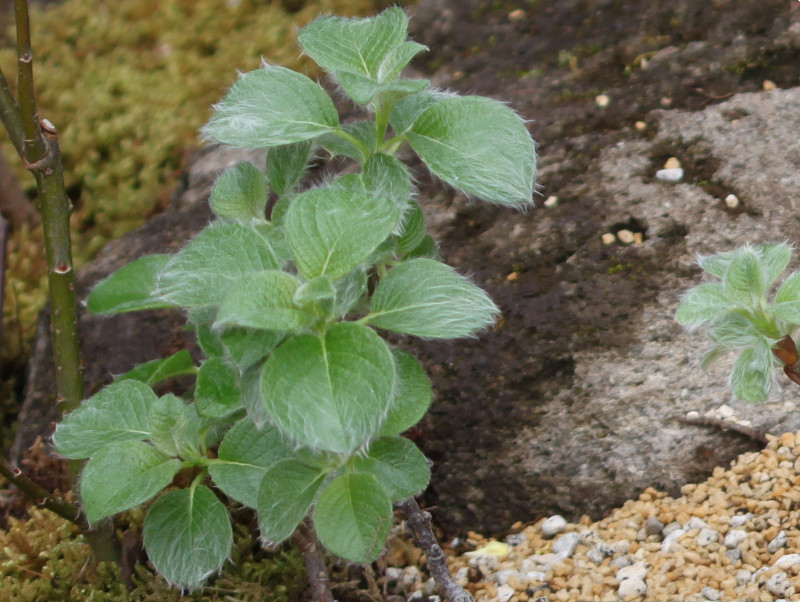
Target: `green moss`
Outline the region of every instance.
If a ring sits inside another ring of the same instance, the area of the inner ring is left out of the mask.
[[[67,186],[78,207],[73,219],[76,262],[78,266],[92,258],[104,243],[139,226],[147,216],[166,203],[188,152],[198,146],[197,131],[210,116],[210,107],[237,78],[237,70],[246,71],[258,67],[262,59],[309,72],[310,62],[299,58],[295,29],[311,20],[320,12],[348,15],[367,14],[386,4],[381,0],[309,0],[295,13],[284,12],[282,3],[257,0],[134,0],[111,2],[100,0],[67,0],[32,14],[37,96],[41,115],[53,122],[60,131]],[[32,337],[37,313],[44,301],[45,279],[41,231],[17,231],[10,243],[9,282],[6,304],[6,333],[22,328],[24,341]],[[15,52],[9,48],[0,51],[0,65],[9,80],[15,80]],[[10,145],[3,136],[2,152],[10,159],[17,160]],[[33,192],[33,181],[20,167],[20,180]],[[6,342],[6,356],[18,355],[24,351]],[[3,337],[13,342],[17,337]]]
[[[119,567],[106,563],[93,565],[88,546],[73,525],[45,510],[33,508],[27,520],[12,520],[8,530],[0,532],[0,602],[76,600],[98,602],[116,602],[123,600],[134,602],[171,602],[225,600],[279,602],[289,602],[299,599],[306,584],[303,562],[296,549],[288,547],[269,554],[263,551],[247,527],[236,524],[235,543],[231,563],[226,564],[221,574],[200,591],[185,595],[170,586],[147,566],[137,564],[133,578],[134,588],[129,591],[122,581]]]

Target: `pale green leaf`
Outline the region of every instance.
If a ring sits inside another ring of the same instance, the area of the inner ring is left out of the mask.
[[[716,254],[708,256],[702,256],[698,258],[698,262],[701,268],[708,273],[723,280],[732,262],[741,252],[741,250],[735,250]]]
[[[186,435],[188,420],[185,405],[182,399],[172,394],[168,394],[161,397],[152,404],[148,412],[148,416],[151,432],[151,441],[155,447],[166,455],[174,457],[181,456],[187,446]]]
[[[742,253],[736,256],[731,263],[725,275],[724,282],[725,290],[729,298],[744,303],[755,303],[763,293],[763,280],[762,271],[757,256],[748,249],[744,249]]]
[[[286,459],[277,462],[266,470],[258,491],[258,502],[257,507],[260,533],[263,540],[273,545],[288,539],[307,514],[327,474],[318,467],[310,466],[297,459]]]
[[[414,56],[415,52],[409,56],[410,50],[402,51],[396,50],[405,42],[407,35],[408,17],[400,7],[392,7],[374,17],[350,19],[337,17],[325,16],[316,19],[300,30],[298,40],[305,53],[324,69],[331,72],[341,71],[370,76],[377,81],[383,81],[397,75],[404,65],[400,65],[402,58],[407,57],[406,63]]]
[[[312,145],[310,141],[303,141],[297,143],[271,148],[268,152],[266,166],[268,180],[273,191],[279,196],[291,192],[300,180],[305,170],[311,154]]]
[[[422,337],[441,338],[456,338],[470,335],[492,324],[499,311],[485,292],[445,264],[433,260],[420,258],[406,261],[394,267],[381,279],[372,297],[372,311],[363,319],[376,327]]]
[[[456,188],[484,200],[505,205],[531,205],[536,173],[536,158],[535,145],[522,119],[506,105],[488,98],[451,96],[432,104],[419,115],[404,136],[434,174]]]
[[[168,582],[184,588],[193,589],[200,587],[205,579],[221,569],[230,553],[233,542],[233,535],[229,516],[225,507],[208,487],[200,485],[193,488],[170,492],[157,500],[149,510],[143,526],[144,547],[154,567]]]
[[[180,376],[196,374],[196,370],[193,360],[189,351],[184,349],[177,352],[167,358],[152,360],[139,365],[120,376],[115,380],[138,380],[150,386],[153,386],[166,380]]]
[[[221,102],[215,106],[215,114],[202,131],[205,140],[215,141],[235,147],[260,148],[284,145],[308,140],[332,130],[338,125],[338,113],[332,101],[322,87],[306,76],[283,67],[266,65],[260,69],[247,73],[236,82]]]
[[[171,256],[164,254],[144,256],[133,261],[96,284],[91,291],[87,303],[88,310],[94,314],[111,314],[150,309],[156,309],[174,307],[171,303],[166,302],[155,295],[157,273],[170,261]]]
[[[763,402],[768,396],[773,376],[773,356],[769,343],[763,340],[755,346],[745,349],[740,355],[735,364],[730,379],[730,385],[735,395],[744,401]]]
[[[279,264],[269,240],[251,226],[240,223],[222,223],[207,227],[173,257],[160,273],[158,280],[158,293],[165,301],[189,308],[219,305],[232,284],[245,275],[255,272],[279,268]]]
[[[428,462],[422,453],[413,442],[403,437],[386,437],[375,440],[371,445],[369,451],[366,456],[357,456],[353,463],[353,471],[369,473],[374,476],[385,490],[392,501],[399,501],[417,495],[427,487],[430,479],[430,470]]]
[[[375,153],[364,163],[363,168],[362,180],[366,189],[373,192],[376,196],[388,198],[402,212],[406,211],[409,206],[412,188],[410,175],[407,167],[395,157],[382,153]]]
[[[321,137],[318,142],[324,148],[334,155],[348,156],[362,164],[370,154],[376,150],[378,141],[374,121],[370,120],[363,120],[342,125],[339,131]]]
[[[716,319],[720,314],[730,309],[733,305],[721,283],[702,283],[689,290],[682,299],[676,314],[677,321],[684,326],[696,325]]]
[[[375,560],[381,553],[393,522],[393,514],[391,501],[385,490],[373,475],[362,473],[352,473],[337,477],[324,489],[316,505],[313,516],[314,526],[321,542],[329,551],[351,562],[366,563]]]
[[[104,446],[91,457],[84,468],[80,480],[80,488],[84,509],[88,520],[93,523],[112,515],[142,504],[154,496],[168,485],[180,468],[181,462],[166,455],[143,441],[121,441]]]
[[[275,331],[239,328],[229,328],[222,333],[220,337],[228,356],[241,371],[264,359],[285,337],[285,333]]]
[[[393,349],[397,375],[394,395],[388,412],[381,426],[380,435],[385,436],[400,434],[415,425],[425,414],[430,406],[432,399],[432,389],[431,384],[423,368],[417,359],[410,353],[397,349]]]
[[[776,293],[775,304],[780,303],[800,301],[800,272],[794,272],[785,279]]]
[[[217,179],[210,197],[210,202],[212,209],[217,216],[226,219],[246,221],[252,219],[265,219],[265,214],[267,199],[267,185],[265,175],[250,162],[240,162],[226,171]]]
[[[262,396],[272,423],[293,440],[313,450],[323,450],[341,453],[353,453],[375,435],[389,406],[394,389],[395,377],[394,361],[387,345],[371,328],[351,322],[345,322],[332,325],[323,337],[300,335],[289,339],[274,351],[265,364],[261,381]]]
[[[439,261],[441,259],[436,241],[430,235],[426,234],[418,245],[405,253],[405,259],[420,258],[425,258]]]
[[[268,467],[283,459],[291,457],[293,452],[278,431],[269,425],[265,425],[259,430],[250,419],[244,419],[235,424],[226,434],[218,450],[218,457],[209,468],[209,472],[216,486],[231,498],[251,508],[257,508],[259,487]]]
[[[758,245],[756,249],[759,256],[759,261],[761,265],[763,278],[763,290],[768,291],[791,261],[792,249],[789,245],[782,243],[768,244]]]
[[[417,203],[411,203],[403,218],[402,229],[397,241],[397,248],[398,252],[404,255],[409,253],[420,246],[425,238],[426,232],[426,226],[424,214]]]
[[[285,218],[285,233],[299,271],[307,278],[325,275],[334,280],[344,276],[370,255],[391,233],[400,216],[397,208],[390,202],[367,193],[330,187],[313,189],[294,197]]]
[[[359,267],[349,273],[335,283],[336,296],[330,313],[336,318],[341,318],[345,316],[352,310],[357,311],[368,291],[368,278],[365,268]]]
[[[795,301],[789,301],[772,305],[767,308],[767,311],[776,317],[791,324],[800,325],[800,300]]]
[[[390,124],[397,135],[401,135],[408,131],[413,125],[416,120],[425,110],[438,103],[457,96],[456,95],[439,91],[431,90],[423,90],[418,93],[404,97],[396,103],[390,115]]]
[[[226,416],[243,407],[240,397],[237,372],[234,368],[217,358],[212,358],[205,361],[201,366],[198,371],[195,393],[195,403],[200,416],[217,418]]]
[[[388,98],[396,101],[403,97],[422,91],[429,85],[430,81],[422,79],[412,79],[378,82],[373,77],[349,72],[340,71],[335,74],[344,92],[357,104],[366,105],[379,96],[382,102]]]
[[[151,405],[158,399],[152,389],[143,383],[133,380],[123,380],[114,382],[84,402],[79,408],[68,414],[56,428],[53,439],[56,451],[67,458],[76,459],[88,458],[104,446],[114,442],[149,439],[150,435],[148,413]]]
[[[261,376],[264,362],[261,361],[243,370],[240,378],[241,398],[249,419],[255,424],[257,428],[265,428],[265,425],[269,423],[270,418],[261,393]]]
[[[294,295],[294,303],[299,306],[303,306],[321,301],[334,299],[336,296],[336,288],[333,282],[327,276],[319,276],[301,284],[296,291]]]
[[[708,331],[708,337],[724,349],[734,349],[753,345],[755,341],[758,341],[763,335],[754,323],[746,317],[738,313],[729,312],[717,320]]]
[[[214,328],[221,328],[233,326],[289,332],[300,330],[312,321],[313,316],[297,307],[293,299],[301,282],[290,274],[277,270],[267,270],[246,275],[231,286],[221,303]]]

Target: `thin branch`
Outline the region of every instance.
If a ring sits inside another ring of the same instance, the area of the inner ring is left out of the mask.
[[[22,123],[22,117],[18,106],[5,77],[0,69],[0,119],[20,157],[24,156],[23,145],[24,133]]]
[[[444,552],[438,542],[431,528],[431,515],[421,509],[414,498],[410,497],[395,505],[406,515],[406,526],[418,545],[426,555],[428,569],[436,583],[437,589],[444,598],[453,602],[474,602],[474,597],[457,584],[448,569]]]
[[[18,87],[17,91],[24,135],[23,148],[23,159],[29,163],[34,163],[45,157],[46,149],[39,130],[35,101],[33,79],[33,55],[31,45],[28,0],[15,0],[15,13],[18,67]]]
[[[11,467],[5,459],[0,456],[0,474],[39,506],[47,509],[78,526],[83,530],[88,529],[88,523],[80,509],[59,497],[44,489],[24,474],[20,469]]]
[[[312,599],[316,602],[335,602],[331,591],[329,578],[323,550],[309,519],[305,519],[294,533],[292,539],[299,548],[304,561],[312,592]]]
[[[700,426],[708,426],[715,427],[721,430],[732,432],[742,435],[754,441],[762,446],[766,446],[768,441],[764,433],[760,432],[753,428],[730,420],[726,420],[718,418],[702,416],[693,418],[687,417],[679,417],[678,421],[685,424]]]

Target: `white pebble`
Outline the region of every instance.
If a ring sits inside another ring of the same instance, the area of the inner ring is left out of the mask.
[[[620,242],[627,244],[630,244],[634,242],[634,234],[631,230],[623,229],[618,231],[616,235]]]
[[[700,532],[695,540],[698,546],[706,547],[715,542],[719,539],[719,534],[716,530],[709,528],[702,528]]]
[[[736,574],[735,578],[738,586],[742,586],[745,585],[751,581],[753,576],[751,571],[747,569],[740,569]]]
[[[551,545],[554,553],[568,557],[572,557],[578,544],[581,542],[581,536],[579,533],[571,532],[563,535]]]
[[[788,576],[785,572],[781,571],[770,576],[766,582],[766,587],[769,592],[777,596],[781,596],[790,594],[790,590],[794,589]]]
[[[676,169],[681,167],[681,164],[679,160],[675,157],[671,157],[669,158],[668,158],[664,165],[664,169]]]
[[[507,602],[514,596],[515,592],[514,588],[507,585],[502,585],[497,588],[497,592],[495,600],[498,602]]]
[[[772,566],[776,568],[780,568],[783,569],[792,567],[800,563],[800,554],[795,553],[791,554],[787,554],[779,558]]]
[[[715,601],[719,600],[721,596],[721,592],[716,589],[709,586],[705,586],[707,587],[703,587],[700,593],[706,600]]]
[[[771,80],[767,79],[762,82],[762,90],[767,91],[775,90],[778,86]]]
[[[493,573],[489,576],[487,580],[492,581],[499,585],[506,585],[511,577],[521,578],[524,576],[519,572],[512,569],[504,569]]]
[[[640,132],[644,131],[647,127],[647,126],[646,122],[642,121],[636,121],[634,125],[635,129]]]
[[[621,568],[616,573],[615,578],[619,581],[630,579],[637,579],[644,580],[647,574],[647,567],[644,563],[638,562],[635,564]]]
[[[731,407],[726,404],[722,404],[718,409],[719,414],[721,418],[725,419],[734,416],[734,411]]]
[[[725,197],[724,201],[727,207],[733,209],[739,206],[740,202],[737,196],[733,194],[729,194]]]
[[[558,204],[558,197],[551,195],[542,204],[546,207],[552,207]]]
[[[661,554],[667,554],[680,548],[678,541],[686,532],[680,528],[669,533],[664,539],[661,546]]]
[[[768,544],[767,548],[770,553],[774,553],[787,545],[787,536],[785,531],[781,530]]]
[[[737,547],[737,548],[730,549],[726,550],[725,555],[729,559],[731,563],[735,563],[741,560],[742,553],[741,549]]]
[[[546,519],[541,525],[542,535],[546,538],[551,538],[560,533],[567,527],[567,521],[561,515],[553,515]]]
[[[616,236],[612,233],[604,233],[601,238],[603,244],[608,245],[613,244],[616,240]]]
[[[746,522],[754,518],[756,516],[753,514],[748,512],[748,513],[733,516],[730,520],[730,526],[734,528],[743,526]]]
[[[667,182],[678,182],[682,180],[684,176],[684,170],[681,168],[673,168],[671,169],[662,169],[657,171],[655,175],[656,179]]]
[[[402,570],[402,574],[399,579],[398,583],[403,589],[410,590],[420,579],[420,570],[415,566],[411,565]]]
[[[595,97],[595,101],[598,107],[603,108],[607,107],[610,103],[610,97],[605,94],[601,94]]]
[[[731,529],[726,535],[723,542],[726,548],[731,549],[738,547],[739,545],[747,539],[748,535],[747,531],[740,529]]]
[[[599,542],[592,547],[586,554],[587,558],[596,565],[600,565],[605,558],[613,555],[614,551],[609,545],[603,542]]]
[[[647,585],[642,579],[636,578],[630,578],[622,581],[619,586],[618,591],[618,597],[622,599],[626,599],[633,596],[643,596],[647,590]]]
[[[689,521],[685,524],[683,528],[688,531],[695,529],[703,529],[708,527],[708,523],[698,517],[691,517]]]

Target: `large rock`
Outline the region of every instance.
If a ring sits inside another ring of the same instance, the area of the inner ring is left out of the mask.
[[[685,80],[709,72],[707,84],[753,91],[761,86],[720,66],[774,41],[796,50],[799,31],[784,12],[774,18],[754,13],[746,36],[734,37],[735,24],[750,23],[740,2],[718,6],[720,25],[710,42],[662,47],[651,59],[651,70],[603,81],[616,112],[604,113],[594,102],[592,78],[619,68],[617,50],[632,60],[652,42],[629,14],[618,16],[622,26],[602,32],[629,32],[573,72],[569,64],[532,77],[504,76],[499,64],[513,56],[523,70],[549,60],[536,52],[560,53],[559,30],[572,3],[536,3],[540,13],[512,21],[500,8],[477,12],[479,1],[433,0],[420,2],[413,24],[423,41],[434,44],[458,35],[463,46],[441,49],[430,64],[418,66],[439,85],[508,99],[524,116],[537,118],[530,128],[541,145],[540,180],[544,196],[558,196],[558,204],[523,213],[471,202],[419,173],[422,202],[445,259],[486,287],[504,311],[495,329],[474,340],[452,342],[399,340],[419,353],[432,376],[437,395],[431,413],[412,434],[434,461],[432,484],[425,497],[440,523],[454,532],[470,529],[492,532],[551,513],[599,515],[651,485],[673,492],[759,444],[750,438],[714,427],[685,424],[681,419],[690,411],[707,412],[727,403],[738,420],[749,420],[759,433],[799,430],[795,387],[783,383],[765,405],[736,402],[725,385],[724,363],[706,375],[698,368],[705,345],[701,336],[684,332],[672,319],[681,293],[700,281],[695,255],[732,249],[747,242],[796,241],[800,233],[795,204],[800,196],[800,139],[800,89],[739,94],[720,104],[715,91],[689,92]],[[235,160],[232,154],[206,151],[192,165],[171,211],[103,251],[103,258],[80,274],[81,290],[139,254],[175,250],[210,218],[204,203],[215,173]],[[133,365],[189,344],[177,314],[137,313],[110,319],[81,318],[91,389]],[[54,417],[47,414],[34,419],[52,380],[44,340],[38,345],[17,453]],[[679,157],[687,173],[678,185],[657,181],[654,174],[668,156]],[[601,235],[625,229],[642,234],[641,244],[603,244]],[[656,4],[641,13],[643,22],[668,22]],[[728,210],[723,199],[732,192],[744,203],[740,209]],[[468,45],[487,40],[492,31],[499,41],[471,53]],[[674,2],[680,16],[691,13],[692,1]],[[557,100],[574,87],[582,96],[573,102]],[[649,122],[644,135],[632,127],[636,118]],[[665,98],[683,110],[659,110]],[[528,43],[533,26],[538,27],[536,43]]]

